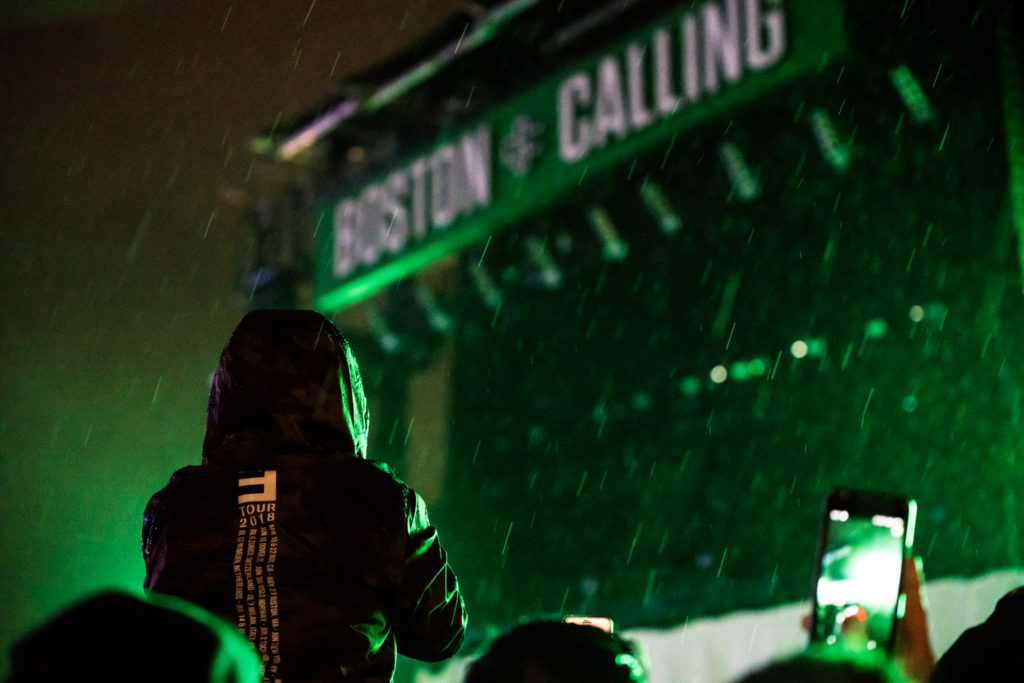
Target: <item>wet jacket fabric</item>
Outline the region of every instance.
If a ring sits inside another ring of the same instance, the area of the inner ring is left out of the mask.
[[[347,342],[329,320],[311,311],[253,311],[244,317],[225,347],[212,383],[201,465],[181,468],[151,500],[145,510],[142,541],[147,589],[185,598],[236,623],[262,654],[266,681],[391,681],[397,654],[434,662],[455,655],[465,634],[466,612],[457,581],[421,498],[382,463],[366,460],[368,413],[358,368]]]

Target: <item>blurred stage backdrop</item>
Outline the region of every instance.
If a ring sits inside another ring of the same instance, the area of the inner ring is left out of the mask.
[[[452,3],[449,14],[387,58],[346,74],[314,105],[265,122],[248,143],[252,155],[244,177],[226,180],[220,193],[238,213],[230,262],[233,313],[256,307],[312,306],[333,317],[357,350],[372,403],[372,457],[390,462],[426,498],[459,575],[472,617],[467,652],[516,619],[572,613],[608,616],[623,630],[670,628],[698,619],[798,602],[808,596],[820,501],[836,485],[906,493],[920,504],[916,543],[930,580],[980,576],[1021,566],[1021,337],[1024,327],[1019,230],[1024,229],[1020,12],[1009,2],[758,0],[555,2]],[[183,465],[197,458],[198,437],[176,444]]]

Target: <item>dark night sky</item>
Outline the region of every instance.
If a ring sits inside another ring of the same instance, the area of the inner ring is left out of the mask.
[[[224,187],[244,187],[252,158],[247,143],[280,116],[296,116],[318,105],[347,73],[368,67],[419,35],[455,3],[369,0],[235,3],[224,0],[98,4],[99,11],[32,11],[33,3],[9,4],[0,24],[0,235],[4,259],[2,267],[0,463],[0,540],[0,619],[4,651],[15,635],[86,591],[106,585],[140,586],[143,571],[138,542],[144,501],[180,466],[198,461],[209,374],[243,307],[230,296],[238,237],[237,210],[221,197]]]

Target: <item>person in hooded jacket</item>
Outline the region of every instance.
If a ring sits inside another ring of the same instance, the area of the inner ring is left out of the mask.
[[[211,387],[201,465],[184,467],[149,501],[144,514],[142,548],[146,566],[145,589],[185,598],[235,623],[262,655],[265,682],[300,683],[316,681],[392,681],[398,653],[420,660],[439,661],[454,656],[463,641],[467,616],[456,578],[420,495],[400,481],[384,463],[367,460],[368,410],[357,363],[346,339],[328,319],[313,311],[263,310],[246,313],[224,347]]]

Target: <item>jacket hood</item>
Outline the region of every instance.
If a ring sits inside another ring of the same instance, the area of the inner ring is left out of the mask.
[[[318,312],[301,310],[256,310],[245,315],[232,334],[223,350],[212,382],[207,413],[207,426],[203,449],[203,462],[219,459],[219,451],[239,442],[250,444],[244,451],[291,452],[347,453],[362,458],[366,457],[368,430],[368,409],[358,365],[347,341],[334,325]]]

